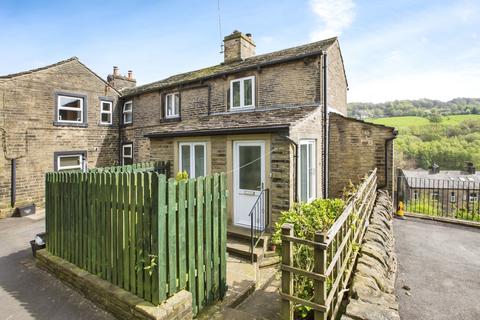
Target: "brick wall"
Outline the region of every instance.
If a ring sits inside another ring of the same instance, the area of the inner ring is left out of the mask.
[[[383,186],[392,192],[394,178],[393,161],[393,141],[390,141],[387,146],[387,174],[385,177],[385,141],[394,137],[393,132],[394,128],[378,125],[370,124],[365,122],[331,113],[329,118],[330,126],[329,165],[329,197],[338,197],[342,195],[343,188],[348,185],[350,180],[356,184],[369,171],[377,168],[378,183],[379,187]]]
[[[4,130],[0,160],[0,217],[10,214],[10,189],[11,173],[10,158],[17,158],[17,205],[33,202],[41,206],[44,199],[44,173],[54,170],[54,152],[75,151],[86,151],[88,167],[94,167],[114,164],[118,158],[118,118],[116,109],[117,93],[102,81],[77,60],[70,60],[49,68],[0,81],[0,127]],[[54,126],[56,102],[55,92],[86,95],[87,113],[86,111],[87,127]],[[106,97],[113,100],[114,113],[112,126],[100,126],[100,97]]]

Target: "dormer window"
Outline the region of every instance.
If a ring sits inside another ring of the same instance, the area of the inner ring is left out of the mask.
[[[123,110],[123,124],[131,124],[133,120],[132,109],[132,101],[128,101],[124,103]]]
[[[172,94],[167,94],[165,97],[165,116],[167,119],[170,118],[178,118],[180,115],[180,111],[179,113],[180,107],[180,97],[179,93],[170,93]]]
[[[248,77],[232,80],[230,83],[230,104],[232,110],[240,109],[250,109],[255,108],[255,76],[250,76],[252,77]]]

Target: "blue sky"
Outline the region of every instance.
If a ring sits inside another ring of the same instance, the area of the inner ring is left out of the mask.
[[[251,0],[236,1],[220,0],[222,37],[236,30],[252,33],[257,46],[257,53],[264,53],[306,43],[335,35],[339,35],[350,87],[348,101],[382,101],[423,97],[444,100],[456,97],[480,97],[480,0],[436,1],[405,0],[401,1],[313,0],[309,1]],[[122,73],[133,70],[139,84],[151,82],[178,73],[213,65],[222,61],[218,23],[217,0],[190,1],[43,1],[1,0],[0,5],[0,36],[2,47],[0,54],[0,74],[7,74],[45,65],[76,55],[97,73],[105,77],[114,65],[118,65]]]

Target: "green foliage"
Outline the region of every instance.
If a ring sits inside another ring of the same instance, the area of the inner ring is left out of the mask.
[[[179,171],[176,176],[176,180],[177,182],[185,180],[188,180],[188,175],[187,171]]]
[[[441,115],[475,114],[480,114],[480,99],[476,98],[458,98],[445,102],[427,99],[411,100],[398,100],[381,103],[348,103],[348,115],[359,119],[374,118],[409,116],[427,117],[434,113]]]
[[[275,230],[271,241],[276,244],[281,244],[281,226],[285,223],[293,224],[294,236],[305,239],[314,240],[314,236],[317,231],[321,231],[326,232],[332,226],[336,219],[343,211],[345,207],[345,202],[341,199],[317,199],[309,203],[298,203],[293,205],[292,209],[282,212],[278,222],[276,223]],[[293,247],[293,266],[304,270],[313,271],[314,263],[313,249],[311,246],[294,244]],[[294,285],[294,291],[301,299],[310,300],[313,296],[313,281],[305,277],[294,275],[293,279]],[[296,317],[303,319],[309,317],[312,311],[310,307],[298,306],[295,312]]]

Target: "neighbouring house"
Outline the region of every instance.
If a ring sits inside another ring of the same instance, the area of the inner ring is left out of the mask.
[[[44,174],[49,171],[58,170],[84,169],[91,167],[111,165],[118,162],[118,119],[116,107],[119,94],[118,90],[93,72],[76,58],[72,58],[48,66],[24,72],[4,76],[0,76],[0,128],[2,151],[0,159],[0,217],[12,214],[12,208],[32,203],[42,206],[44,199]]]
[[[17,163],[17,201],[42,203],[43,174],[47,171],[64,168],[55,164],[60,161],[72,162],[80,168],[77,159],[86,159],[89,167],[118,163],[125,164],[154,160],[171,162],[170,172],[187,171],[191,178],[226,171],[229,191],[229,227],[251,229],[250,213],[262,191],[268,188],[269,196],[265,206],[256,212],[261,230],[272,227],[282,210],[288,210],[294,202],[339,195],[350,180],[355,184],[370,170],[378,168],[379,184],[391,190],[393,186],[393,141],[396,133],[393,128],[370,124],[347,117],[347,80],[338,39],[333,38],[262,55],[255,55],[256,46],[251,35],[236,31],[224,38],[224,60],[217,65],[178,75],[137,87],[131,76],[120,77],[116,68],[105,82],[75,59],[23,74],[1,77],[1,93],[9,99],[2,103],[2,127],[5,133],[1,183],[1,204],[10,208],[11,158],[23,156],[11,152],[14,148],[27,152]],[[74,100],[83,96],[83,107],[68,107],[69,117],[76,126],[57,126],[57,91]],[[28,105],[24,109],[26,122],[18,133],[25,146],[22,150],[11,138],[18,127],[12,124],[22,117],[17,111],[20,104]],[[102,106],[105,97],[112,100],[112,125],[101,126]],[[81,158],[62,160],[59,153],[78,155],[81,150]],[[32,115],[42,113],[41,121]],[[23,83],[14,92],[15,83]],[[62,68],[80,69],[74,72]]]
[[[397,185],[399,200],[407,204],[407,210],[416,210],[420,213],[430,213],[450,215],[462,210],[469,213],[480,214],[480,205],[479,201],[480,191],[480,173],[476,172],[475,164],[468,162],[464,170],[440,170],[440,166],[433,164],[429,170],[421,169],[415,169],[409,170],[403,169],[399,170]]]

